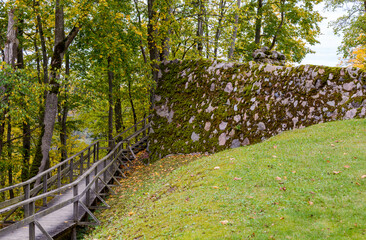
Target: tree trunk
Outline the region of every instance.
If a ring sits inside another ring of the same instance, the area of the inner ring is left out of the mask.
[[[278,27],[274,36],[273,37],[271,45],[269,49],[270,50],[272,50],[274,47],[276,43],[277,39],[277,38],[282,27],[284,22],[284,12],[283,8],[285,3],[285,0],[281,0],[281,21]]]
[[[255,43],[257,46],[258,47],[260,46],[261,36],[262,21],[263,15],[263,0],[258,0],[257,13],[255,23]]]
[[[221,0],[220,3],[219,7],[220,9],[220,13],[218,21],[218,25],[216,31],[214,43],[215,44],[214,51],[214,58],[216,59],[218,54],[218,50],[219,40],[221,33],[221,28],[223,19],[224,17],[225,11],[224,7],[225,9],[226,2],[223,0]]]
[[[205,37],[206,45],[206,58],[209,59],[210,55],[210,41],[208,40],[209,38],[209,33],[210,27],[208,23],[209,21],[209,14],[208,16],[207,11],[205,11],[205,20],[206,28],[205,26],[206,30],[206,39]]]
[[[47,53],[45,36],[44,35],[42,23],[40,14],[35,10],[37,13],[36,19],[37,23],[37,30],[38,30],[41,43],[42,56],[43,64],[43,81],[45,84],[48,83],[48,60]],[[33,0],[33,8],[35,9],[39,6],[39,2],[35,0]],[[45,110],[43,109],[39,110],[42,112]],[[46,98],[46,94],[44,97]]]
[[[232,37],[232,40],[229,51],[228,58],[230,61],[233,57],[233,56],[235,48],[235,44],[237,35],[238,23],[239,19],[239,15],[241,4],[241,0],[237,0],[237,8],[238,8],[235,14],[235,20],[234,29]]]
[[[5,62],[15,68],[15,60],[17,56],[17,52],[18,44],[16,23],[13,9],[8,12],[8,21],[7,34],[7,38],[4,49],[4,54]],[[3,141],[5,129],[5,116],[8,111],[6,107],[0,113],[0,157],[1,157],[4,145]],[[8,88],[7,84],[0,83],[0,100],[6,105],[8,101],[7,96],[8,92]]]
[[[57,18],[56,17],[56,22],[58,26],[55,26],[55,45],[51,61],[51,72],[49,82],[50,90],[47,91],[44,112],[44,114],[41,114],[42,118],[41,125],[41,134],[38,141],[35,158],[32,165],[31,172],[31,177],[46,170],[50,166],[49,157],[49,152],[51,144],[56,116],[57,111],[58,101],[59,84],[57,80],[58,73],[62,66],[62,62],[63,56],[77,35],[80,29],[80,23],[73,27],[68,36],[61,41],[58,39],[61,35],[60,31],[63,31],[63,28],[58,25],[63,24],[64,23]],[[63,7],[59,5],[56,9]]]
[[[137,0],[134,0],[134,2],[138,18],[139,26],[140,31],[142,31],[142,25],[141,14],[139,9]],[[143,43],[141,35],[140,38],[140,47],[141,51],[144,61],[145,65],[147,62],[147,60],[145,50],[143,46]]]
[[[135,131],[137,131],[137,125],[136,127],[137,120],[136,111],[134,105],[133,99],[132,97],[131,86],[131,82],[132,80],[129,74],[128,79],[128,85],[129,99],[131,106],[131,107],[133,114],[134,123],[135,127]]]
[[[5,62],[15,68],[15,60],[17,56],[17,51],[19,40],[18,42],[17,35],[17,30],[15,18],[14,14],[14,10],[13,9],[8,12],[8,22],[7,35],[7,39],[4,50],[5,60]]]
[[[108,97],[109,108],[108,123],[108,141],[110,150],[112,150],[114,146],[113,137],[113,87],[114,73],[112,70],[111,62],[111,58],[109,56],[108,59],[108,84],[109,88]]]
[[[68,83],[65,87],[65,94],[64,98],[65,98],[64,104],[60,107],[59,121],[61,129],[60,133],[61,151],[61,162],[67,159],[68,158],[67,145],[67,137],[68,139],[67,132],[67,126],[68,106]],[[67,79],[70,73],[70,66],[69,55],[70,54],[66,53],[65,62],[65,74]]]
[[[156,37],[157,33],[156,26],[156,20],[157,14],[155,10],[155,0],[148,0],[148,23],[147,30],[148,36],[147,36],[151,67],[152,71],[152,76],[155,83],[156,85],[158,81],[159,67],[158,63],[159,57],[159,52],[156,43]],[[149,108],[153,109],[154,108],[155,100],[155,86],[152,86],[150,92],[150,97],[151,107]]]
[[[22,140],[23,149],[22,150],[23,160],[23,164],[21,174],[21,178],[23,182],[27,180],[28,180],[29,170],[30,155],[31,145],[30,124],[29,118],[30,117],[26,116],[22,125],[22,131],[23,135]],[[21,41],[20,41],[18,46],[17,57],[17,68],[23,70],[24,66],[23,45]],[[18,36],[20,39],[22,38],[24,33],[22,24],[24,24],[24,19],[20,18],[20,24],[18,27]],[[38,64],[37,65],[38,69],[39,67],[39,59],[37,59]],[[39,77],[39,72],[38,75]]]
[[[8,127],[7,136],[7,140],[8,148],[7,146],[8,158],[8,180],[9,186],[13,185],[13,170],[12,153],[12,149],[11,134],[12,130],[11,123],[11,118],[9,115],[8,120]],[[14,192],[12,188],[9,192],[10,196],[10,198],[14,198]]]
[[[123,123],[122,110],[121,97],[120,90],[120,86],[117,86],[116,89],[116,98],[114,110],[115,110],[115,128],[117,133],[119,133],[123,131],[124,129]]]
[[[40,74],[41,76],[40,63],[40,59],[38,45],[37,41],[37,37],[35,36],[34,41],[34,48],[36,57],[35,59],[36,61],[37,75],[38,82],[41,83],[41,79]],[[38,29],[36,29],[36,34],[37,36],[38,30]]]
[[[196,43],[197,41],[197,49],[199,53],[200,56],[202,56],[203,46],[202,40],[203,38],[203,32],[204,34],[203,27],[203,15],[204,9],[203,0],[199,0],[198,3],[198,11],[197,28],[196,36],[197,38]]]

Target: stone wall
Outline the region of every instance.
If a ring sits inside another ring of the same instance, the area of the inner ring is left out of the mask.
[[[366,72],[353,68],[342,68],[306,65],[294,67],[271,66],[263,64],[259,65],[253,62],[243,64],[206,61],[182,61],[177,60],[162,63],[156,93],[155,113],[152,122],[153,132],[150,137],[150,150],[154,159],[160,158],[170,154],[200,152],[216,152],[224,149],[237,147],[262,141],[283,131],[328,121],[356,118],[364,118],[366,114]]]

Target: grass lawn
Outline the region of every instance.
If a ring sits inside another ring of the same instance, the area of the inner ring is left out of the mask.
[[[123,187],[117,189],[118,195],[109,198],[108,202],[113,208],[96,213],[103,224],[89,231],[82,239],[245,239],[366,239],[366,119],[327,123],[314,126],[305,129],[286,132],[259,144],[228,150],[209,156],[177,156],[163,159],[147,167],[139,166],[128,179],[122,181]]]

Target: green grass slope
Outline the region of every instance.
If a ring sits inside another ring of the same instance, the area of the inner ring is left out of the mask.
[[[124,187],[117,189],[118,195],[108,199],[113,208],[96,214],[104,223],[83,236],[87,239],[248,239],[366,239],[366,119],[321,124],[304,129],[286,132],[259,144],[225,151],[207,157],[187,156],[166,158],[146,168],[141,167],[122,183]]]

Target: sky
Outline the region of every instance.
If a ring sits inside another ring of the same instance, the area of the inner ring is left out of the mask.
[[[321,43],[310,47],[314,51],[317,53],[313,54],[309,54],[305,57],[301,63],[302,64],[324,65],[327,66],[335,66],[340,63],[340,59],[341,55],[337,54],[337,49],[341,42],[343,37],[334,35],[332,27],[328,27],[329,22],[335,20],[339,17],[343,15],[342,11],[340,10],[333,12],[326,11],[323,9],[324,5],[320,3],[316,8],[321,14],[322,16],[327,17],[319,25],[322,33],[317,39]]]

